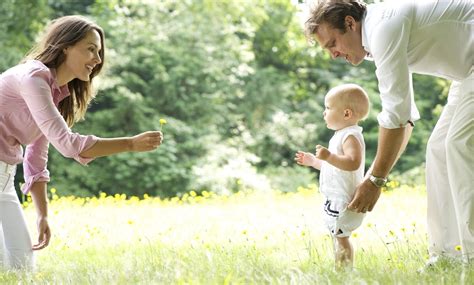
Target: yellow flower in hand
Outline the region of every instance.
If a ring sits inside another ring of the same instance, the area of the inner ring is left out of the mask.
[[[164,125],[168,122],[164,119],[160,119],[159,121],[160,125],[160,132],[162,130],[163,126]]]

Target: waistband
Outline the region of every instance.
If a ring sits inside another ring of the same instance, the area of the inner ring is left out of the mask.
[[[16,169],[16,165],[11,165],[6,163],[2,161],[0,161],[0,173],[11,174],[15,174]]]

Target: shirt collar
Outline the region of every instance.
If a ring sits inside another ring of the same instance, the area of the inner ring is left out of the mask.
[[[58,105],[62,100],[70,95],[68,84],[62,85],[64,86],[59,87],[57,81],[56,69],[54,68],[50,68],[51,73],[53,81],[52,84],[53,102],[54,100],[55,105]]]
[[[361,22],[361,29],[362,41],[362,45],[364,49],[367,53],[365,59],[373,61],[373,58],[370,49],[367,33],[368,32],[367,30],[369,27],[367,23],[367,15],[370,8],[369,4],[367,7],[367,10]]]
[[[351,125],[336,131],[336,133],[341,132],[343,132],[349,130],[354,130],[358,132],[362,132],[363,130],[364,129],[360,126],[356,124],[357,125]]]

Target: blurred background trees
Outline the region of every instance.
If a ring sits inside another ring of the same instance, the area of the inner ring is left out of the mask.
[[[130,153],[96,159],[87,168],[61,156],[54,148],[50,148],[49,167],[52,177],[50,187],[56,187],[61,194],[95,195],[101,192],[112,194],[175,196],[191,190],[200,191],[206,190],[224,193],[245,189],[295,191],[298,186],[316,182],[318,172],[294,164],[293,157],[297,150],[313,151],[316,144],[326,145],[333,132],[326,128],[322,115],[324,94],[334,85],[351,82],[359,84],[369,92],[372,106],[369,118],[363,122],[367,151],[366,166],[370,165],[375,154],[378,129],[376,114],[381,110],[373,62],[366,62],[355,68],[342,61],[332,61],[320,47],[309,45],[304,36],[295,0],[258,0],[218,1],[86,0],[82,1],[64,0],[5,0],[0,3],[0,72],[18,63],[34,43],[38,35],[50,19],[69,14],[82,14],[95,20],[106,31],[106,68],[96,82],[98,95],[90,107],[86,120],[75,125],[73,131],[105,137],[132,135],[142,131],[160,128],[159,119],[164,118],[169,123],[163,126],[164,143],[157,151],[150,153]],[[415,75],[414,80],[415,96],[422,118],[416,125],[409,147],[395,168],[394,177],[408,183],[420,183],[426,142],[446,99],[449,82],[427,76]],[[17,182],[22,181],[21,175],[17,175]]]

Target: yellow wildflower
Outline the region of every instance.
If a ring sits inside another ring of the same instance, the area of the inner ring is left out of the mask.
[[[164,125],[168,122],[166,120],[162,118],[162,119],[159,120],[160,126],[160,132],[162,130],[163,126]]]

